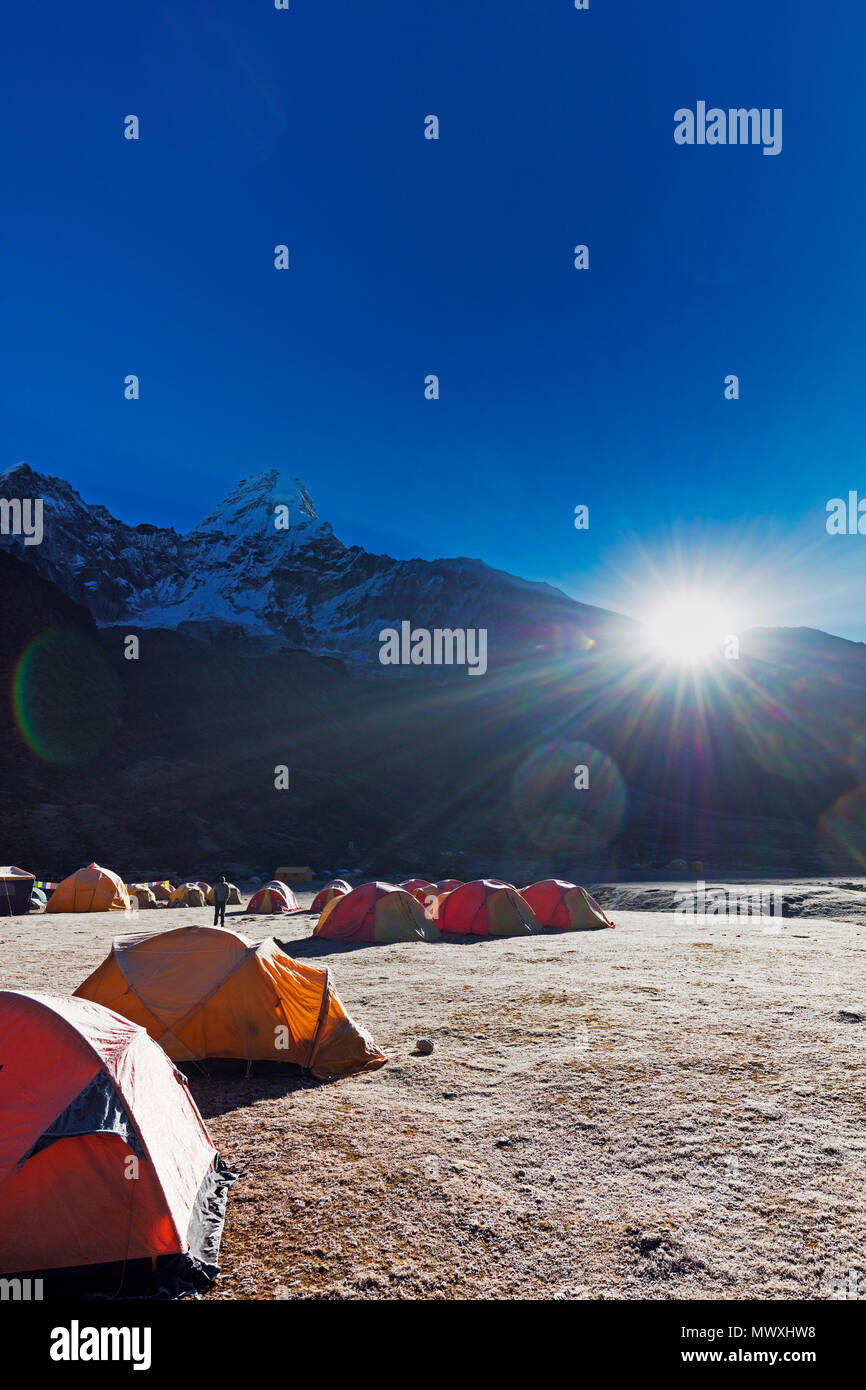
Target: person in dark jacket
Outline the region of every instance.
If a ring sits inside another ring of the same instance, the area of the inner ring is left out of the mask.
[[[213,890],[214,910],[214,926],[225,926],[225,909],[230,893],[230,887],[223,874],[215,885]]]

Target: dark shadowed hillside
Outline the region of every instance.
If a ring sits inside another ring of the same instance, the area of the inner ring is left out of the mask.
[[[93,857],[116,863],[128,872],[183,873],[225,865],[266,869],[280,859],[378,870],[497,869],[519,878],[548,869],[608,875],[679,853],[720,868],[753,865],[823,869],[857,867],[864,851],[860,811],[866,660],[863,647],[801,630],[747,634],[739,662],[721,663],[700,693],[647,671],[617,632],[576,654],[571,635],[522,654],[519,648],[484,678],[432,669],[351,668],[339,661],[284,648],[224,622],[184,622],[175,630],[141,629],[139,658],[124,659],[125,627],[97,628],[87,611],[17,558],[0,553],[4,617],[2,675],[8,701],[2,736],[4,776],[1,811],[5,858],[56,876]],[[18,680],[18,719],[12,718],[11,675],[29,648],[27,681]],[[575,791],[572,768],[580,762],[590,767],[590,789]],[[274,787],[276,766],[289,768],[289,790]]]

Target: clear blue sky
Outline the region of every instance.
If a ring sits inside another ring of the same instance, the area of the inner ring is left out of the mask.
[[[59,475],[122,518],[191,526],[244,474],[275,465],[299,474],[342,539],[401,556],[468,554],[598,603],[624,607],[643,586],[641,563],[663,568],[676,545],[687,573],[696,555],[733,564],[761,594],[755,620],[803,622],[866,638],[860,599],[866,539],[824,535],[825,500],[866,484],[864,170],[866,16],[850,3],[594,0],[585,14],[566,0],[381,0],[293,0],[287,13],[262,0],[72,6],[54,1],[7,14],[0,58],[3,155],[0,213],[2,466],[21,460]],[[674,110],[707,104],[784,108],[784,151],[773,159],[756,148],[682,148],[673,143]],[[575,502],[591,506],[591,531],[578,536],[571,521]],[[125,403],[121,383],[129,371],[141,376],[142,400]],[[572,269],[572,246],[590,245],[590,272]],[[273,246],[290,245],[292,270],[273,270]],[[123,140],[123,116],[140,116],[141,140]],[[723,400],[726,373],[740,375],[741,400]],[[441,118],[439,143],[423,140],[423,118]],[[441,400],[424,401],[423,380],[440,375]]]

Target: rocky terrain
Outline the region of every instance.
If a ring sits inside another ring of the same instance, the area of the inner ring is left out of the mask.
[[[408,617],[416,627],[488,627],[493,661],[552,642],[562,627],[575,654],[602,631],[628,633],[634,625],[619,615],[575,602],[547,584],[531,583],[468,558],[400,561],[343,544],[318,514],[305,484],[272,468],[246,478],[191,531],[183,534],[154,524],[126,525],[99,505],[86,503],[65,480],[40,474],[24,463],[0,473],[0,496],[44,500],[44,538],[40,545],[26,546],[18,536],[1,536],[0,542],[89,611],[99,626],[182,629],[190,623],[238,625],[249,635],[362,664],[377,663],[379,631]]]

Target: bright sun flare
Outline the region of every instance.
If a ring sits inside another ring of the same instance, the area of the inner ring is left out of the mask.
[[[686,596],[669,601],[653,614],[647,624],[647,643],[651,651],[669,661],[684,665],[702,664],[714,655],[721,655],[725,638],[737,630],[729,613],[713,599],[703,596]]]

